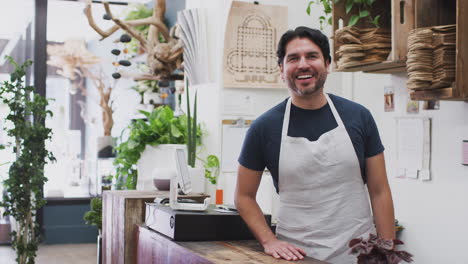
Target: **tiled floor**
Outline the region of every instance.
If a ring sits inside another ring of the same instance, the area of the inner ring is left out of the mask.
[[[36,264],[95,264],[97,251],[96,250],[96,244],[64,244],[60,245],[40,245],[36,259]],[[10,246],[0,245],[0,264],[15,264],[16,255]]]

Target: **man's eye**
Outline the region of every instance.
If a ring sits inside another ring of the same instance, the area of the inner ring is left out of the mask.
[[[297,57],[289,57],[288,60],[290,62],[298,60],[297,59]]]

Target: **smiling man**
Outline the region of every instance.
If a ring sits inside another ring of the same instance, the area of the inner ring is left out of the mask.
[[[240,157],[235,202],[241,215],[264,248],[264,252],[276,258],[291,260],[303,259],[304,255],[337,264],[356,263],[356,258],[349,254],[348,243],[352,238],[363,237],[367,238],[370,233],[376,233],[382,238],[393,239],[395,235],[393,204],[386,174],[382,145],[375,122],[370,112],[361,105],[335,95],[323,93],[323,88],[327,77],[331,59],[328,38],[319,31],[305,27],[299,27],[285,33],[280,39],[277,52],[281,76],[288,86],[290,97],[257,118],[248,131]],[[271,172],[276,190],[279,194],[280,203],[276,236],[267,225],[255,198],[265,166]]]

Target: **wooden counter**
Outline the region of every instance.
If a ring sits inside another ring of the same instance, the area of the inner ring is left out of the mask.
[[[135,235],[136,224],[143,224],[145,219],[145,202],[152,202],[156,196],[168,196],[168,191],[144,191],[128,190],[126,191],[105,191],[103,194],[103,212],[102,245],[102,263],[107,264],[126,264],[133,263],[134,245],[136,244]]]
[[[294,261],[278,260],[265,254],[262,248],[257,241],[252,240],[240,241],[226,241],[184,242],[176,242],[142,225],[138,225],[136,229],[136,239],[137,241],[135,257],[135,263],[142,264],[184,264],[188,263],[205,264],[222,264],[226,263],[241,264],[257,264],[261,263],[284,264],[289,263],[312,264],[327,264],[325,262],[307,258],[301,261]]]

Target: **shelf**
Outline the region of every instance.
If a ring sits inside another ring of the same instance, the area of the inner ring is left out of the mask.
[[[370,11],[372,15],[381,14],[380,28],[391,28],[391,51],[385,61],[359,65],[345,68],[338,68],[336,64],[336,53],[333,57],[333,67],[334,71],[347,72],[356,72],[361,71],[371,73],[393,73],[406,72],[406,63],[407,43],[406,38],[410,30],[414,29],[415,25],[414,16],[414,0],[392,0],[391,2],[387,0],[378,0],[374,3],[374,7]],[[333,27],[333,33],[340,28],[339,24],[347,25],[353,13],[346,14],[345,9],[346,1],[341,1],[333,5],[332,13]],[[355,26],[359,28],[367,28],[372,26],[361,21]],[[334,38],[333,45],[333,50],[338,51],[338,46],[336,38]],[[391,8],[391,15],[387,12]]]
[[[417,11],[415,14],[415,23],[418,28],[429,27],[452,24],[456,24],[456,29],[455,78],[455,82],[449,87],[441,89],[427,89],[414,91],[409,94],[413,100],[439,100],[464,101],[468,101],[468,80],[466,75],[468,72],[468,67],[464,62],[468,62],[468,50],[465,48],[468,43],[468,28],[464,26],[468,24],[468,2],[465,0],[449,0],[445,1],[431,0],[415,0],[415,7]]]
[[[438,100],[448,100],[453,98],[453,87],[448,87],[450,88],[446,88],[434,90],[423,90],[411,92],[410,96],[412,101],[413,100],[417,101]]]
[[[406,70],[406,66],[405,62],[384,61],[384,62],[368,64],[363,64],[363,65],[339,69],[341,68],[336,68],[335,71],[342,72],[353,72],[362,71],[368,73],[396,73],[405,72]]]

